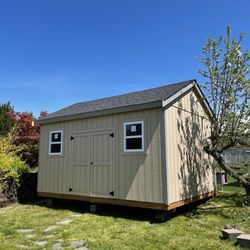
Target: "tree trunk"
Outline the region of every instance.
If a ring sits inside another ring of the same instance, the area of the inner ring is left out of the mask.
[[[232,177],[240,182],[245,189],[246,193],[246,195],[249,202],[250,200],[250,180],[248,180],[242,177],[236,172],[227,165],[224,160],[222,156],[217,152],[210,150],[209,149],[205,147],[204,149],[205,151],[206,152],[214,158],[220,167],[222,169]]]

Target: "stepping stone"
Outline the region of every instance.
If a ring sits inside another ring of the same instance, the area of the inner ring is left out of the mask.
[[[58,225],[66,225],[71,223],[72,222],[74,221],[72,220],[68,219],[60,222],[55,223]]]
[[[36,236],[35,234],[28,234],[24,236],[28,239],[32,238]]]
[[[33,241],[34,244],[39,246],[43,246],[47,244],[49,242],[45,241]]]
[[[30,233],[34,231],[35,230],[29,229],[17,229],[16,232],[21,233]]]
[[[223,237],[224,239],[228,239],[232,241],[236,241],[238,236],[242,234],[243,234],[243,232],[237,229],[231,228],[233,229],[223,229],[222,231]]]
[[[52,249],[54,250],[58,250],[62,249],[62,243],[55,243],[54,245],[53,243]]]
[[[83,240],[78,240],[80,241],[73,241],[69,243],[71,247],[75,247],[76,248],[81,247],[87,242]]]
[[[90,250],[86,247],[81,247],[79,248],[75,248],[75,250]]]
[[[90,211],[89,209],[90,213],[94,213],[94,214],[100,211],[101,210],[101,206],[98,204],[90,204]]]
[[[58,228],[58,226],[57,225],[53,225],[51,226],[50,226],[43,231],[45,232],[49,232],[54,230]]]
[[[159,211],[155,212],[155,220],[158,222],[164,222],[171,218],[171,213],[167,211]]]
[[[80,214],[73,214],[70,216],[75,217],[80,217],[82,215]]]
[[[53,238],[55,236],[53,235],[46,235],[45,238],[50,239],[48,238]]]
[[[57,242],[62,243],[65,241],[62,239],[58,239]]]
[[[25,245],[17,244],[15,246],[19,249],[29,249],[31,248]]]
[[[237,237],[237,241],[238,241],[240,246],[246,248],[246,249],[250,249],[250,234],[242,234]]]

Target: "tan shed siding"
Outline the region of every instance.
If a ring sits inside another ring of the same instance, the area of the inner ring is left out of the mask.
[[[166,143],[167,170],[169,183],[168,188],[168,203],[172,203],[174,202],[210,192],[215,190],[214,169],[212,165],[212,159],[202,150],[202,140],[208,136],[210,132],[209,127],[209,120],[195,92],[192,89],[191,91],[174,103],[169,106],[165,111]]]
[[[161,122],[162,112],[159,107],[154,109],[144,110],[96,117],[43,125],[41,127],[40,157],[39,162],[39,173],[38,192],[48,192],[69,194],[68,189],[72,184],[73,179],[72,174],[72,150],[70,137],[72,132],[81,131],[112,128],[115,134],[114,140],[113,163],[110,178],[112,181],[116,199],[122,199],[162,203],[162,187],[161,156]],[[145,152],[141,153],[124,153],[123,145],[124,145],[123,127],[124,122],[133,121],[139,121],[144,120],[145,132]],[[63,156],[49,156],[49,132],[53,130],[58,130],[60,129],[64,130],[63,152]],[[79,182],[82,181],[79,177]]]

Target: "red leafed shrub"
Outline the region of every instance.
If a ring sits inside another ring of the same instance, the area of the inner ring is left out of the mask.
[[[22,158],[20,159],[25,160],[28,165],[32,167],[37,166],[38,162],[38,154],[39,132],[39,127],[38,125],[34,125],[35,119],[35,118],[31,113],[23,112],[17,112],[16,115],[16,120],[17,122],[12,132],[14,139],[13,144],[14,144],[19,147],[18,148],[18,155]]]
[[[39,119],[40,118],[45,118],[48,114],[49,113],[45,110],[42,110],[40,113]]]
[[[21,158],[21,159],[25,160],[28,165],[32,167],[38,165],[38,151],[39,135],[40,129],[39,125],[35,125],[35,121],[36,119],[33,115],[32,113],[24,112],[18,112],[15,114],[16,118],[16,125],[13,130],[12,132],[14,136],[14,140],[13,143],[17,146],[19,147],[18,154]],[[48,111],[42,111],[41,110],[39,118],[45,117],[48,115]]]
[[[23,112],[18,112],[20,113],[16,113],[17,120],[17,124],[15,127],[15,139],[14,143],[16,144],[33,143],[38,143],[39,139],[39,127],[38,125],[34,125],[35,119],[35,118],[31,113]]]

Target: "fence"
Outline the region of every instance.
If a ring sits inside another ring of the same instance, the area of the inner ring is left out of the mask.
[[[237,148],[234,148],[226,150],[223,154],[224,159],[226,163],[243,164],[250,163],[250,148],[241,148],[243,149]]]

